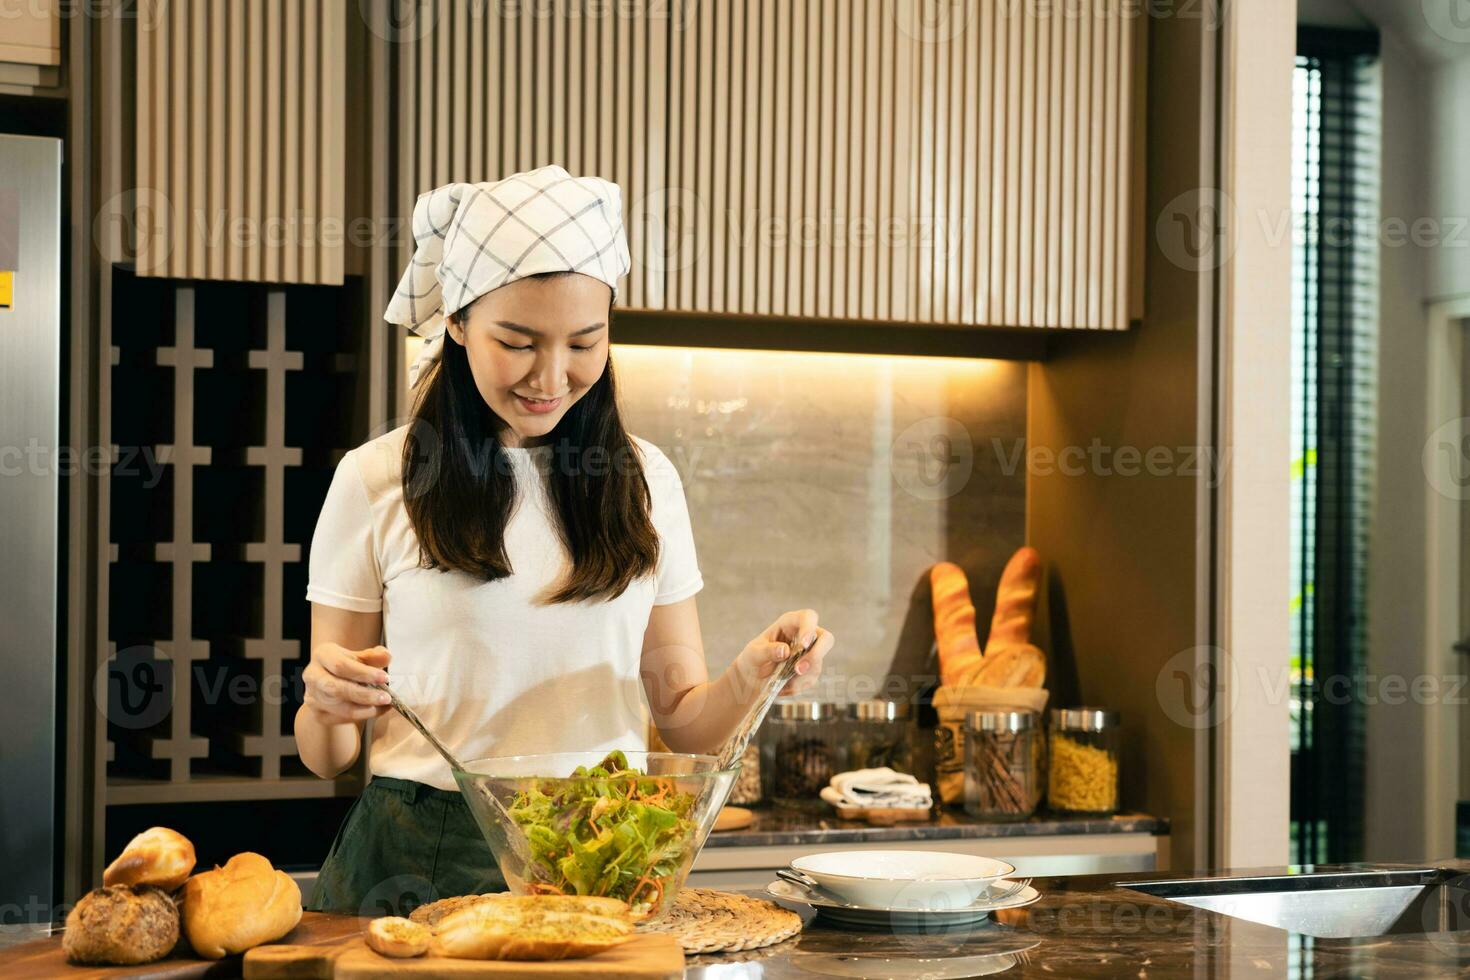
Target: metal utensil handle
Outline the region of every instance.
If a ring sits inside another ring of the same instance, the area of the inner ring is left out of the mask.
[[[983,897],[986,904],[997,904],[1008,900],[1024,891],[1031,884],[1032,878],[1025,878],[1018,881],[1012,881],[998,894],[993,895],[988,893]]]
[[[861,909],[862,907],[843,900],[821,886],[817,881],[806,874],[789,867],[776,869],[776,873],[779,878],[797,886],[809,895],[829,904],[852,909]]]
[[[740,727],[730,737],[718,756],[717,769],[727,768],[743,755],[750,740],[763,721],[782,688],[795,676],[798,664],[815,644],[815,639],[811,645],[795,652],[772,673],[762,694],[747,714]]]
[[[385,684],[378,685],[378,689],[384,691],[389,695],[392,707],[400,713],[441,755],[453,770],[465,772],[465,768],[447,747],[430,731],[413,710],[400,700],[396,694]]]
[[[815,879],[805,873],[789,867],[776,869],[777,877],[802,887],[825,897],[822,887]]]

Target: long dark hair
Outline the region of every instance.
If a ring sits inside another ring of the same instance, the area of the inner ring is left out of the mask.
[[[461,571],[490,582],[513,575],[503,536],[516,504],[515,474],[498,436],[507,425],[490,409],[476,387],[465,348],[446,334],[439,363],[422,383],[403,451],[404,504],[420,543],[422,567]],[[650,514],[650,494],[638,452],[623,426],[617,403],[611,358],[600,378],[566,413],[533,456],[550,465],[541,466],[559,533],[573,564],[567,576],[540,599],[549,603],[616,598],[635,580],[656,570],[660,544]]]

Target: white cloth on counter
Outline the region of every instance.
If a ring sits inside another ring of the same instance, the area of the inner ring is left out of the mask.
[[[577,271],[607,283],[616,299],[619,281],[631,268],[624,223],[622,192],[618,185],[598,177],[575,177],[553,164],[491,182],[447,184],[419,195],[411,217],[415,251],[385,312],[387,322],[403,325],[428,340],[411,370],[411,384],[441,355],[445,316],[461,310],[483,294],[515,280],[546,272]]]
[[[933,802],[929,784],[921,783],[912,775],[898,772],[886,766],[843,772],[832,777],[828,786],[820,791],[820,798],[834,806],[870,808],[930,808]]]

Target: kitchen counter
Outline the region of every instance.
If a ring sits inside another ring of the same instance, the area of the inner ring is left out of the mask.
[[[836,818],[835,813],[768,807],[752,808],[755,819],[750,828],[712,833],[696,861],[690,882],[695,885],[730,890],[761,889],[773,879],[775,870],[812,851],[854,848],[874,849],[893,848],[958,851],[1002,859],[1014,865],[1023,876],[1149,871],[1162,866],[1167,856],[1169,822],[1135,812],[1111,817],[1077,817],[1044,813],[1022,822],[981,822],[958,809],[946,808],[929,821],[882,827]]]
[[[1119,887],[1130,881],[1217,876],[1221,874],[1136,873],[1035,879],[1043,898],[1029,908],[1003,913],[1007,921],[940,934],[847,931],[832,928],[803,912],[809,923],[801,934],[777,946],[744,954],[696,956],[686,959],[687,980],[727,980],[732,977],[788,978],[826,976],[905,978],[971,977],[995,973],[1017,978],[1192,978],[1206,976],[1419,978],[1470,975],[1470,931],[1390,935],[1359,939],[1314,939]],[[1458,897],[1470,896],[1470,862],[1443,861],[1423,866],[1450,868],[1467,876]],[[1286,873],[1286,868],[1229,872],[1238,876]],[[1460,926],[1470,930],[1470,903],[1461,901]]]
[[[839,819],[830,809],[824,812],[772,807],[751,807],[755,821],[746,829],[713,833],[705,848],[752,846],[820,845],[824,846],[860,843],[926,841],[1101,834],[1168,834],[1168,821],[1138,813],[1121,814],[1110,817],[1078,817],[1062,814],[1040,813],[1027,820],[1014,822],[985,822],[969,816],[962,810],[947,807],[932,820],[878,828],[865,822]]]
[[[812,978],[816,976],[915,978],[969,977],[999,973],[1007,977],[1088,978],[1193,978],[1201,976],[1259,976],[1419,978],[1470,974],[1470,931],[1408,934],[1339,940],[1315,939],[1157,898],[1121,887],[1134,880],[1222,876],[1142,873],[1045,878],[1035,879],[1043,898],[1028,908],[1002,913],[1006,921],[941,933],[838,930],[803,911],[807,924],[801,934],[775,946],[745,953],[692,956],[686,959],[687,980],[728,980],[732,978]],[[1431,862],[1466,876],[1465,887],[1470,890],[1470,862]],[[210,976],[231,976],[238,959],[213,965]],[[1234,876],[1288,873],[1291,869],[1274,868],[1225,873]],[[1460,902],[1459,924],[1470,927],[1469,907]],[[351,917],[342,917],[341,930],[360,927]],[[0,974],[8,975],[5,955],[0,953]],[[5,927],[1,934],[35,927]],[[1316,871],[1367,869],[1368,865]]]

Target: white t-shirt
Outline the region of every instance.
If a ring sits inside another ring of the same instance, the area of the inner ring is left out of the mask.
[[[361,613],[382,611],[390,684],[460,759],[553,752],[646,749],[646,708],[638,668],[651,606],[688,599],[702,588],[683,488],[676,469],[656,446],[636,437],[651,498],[651,517],[661,542],[656,574],[633,582],[623,594],[610,601],[538,604],[532,598],[563,575],[569,563],[533,453],[548,450],[510,449],[519,499],[504,536],[513,575],[490,583],[465,573],[420,567],[419,544],[402,501],[402,454],[407,425],[349,452],[337,468],[315,529],[310,553],[308,600]],[[415,780],[448,790],[456,788],[447,766],[425,739],[395,712],[374,722],[369,764],[372,774]]]

